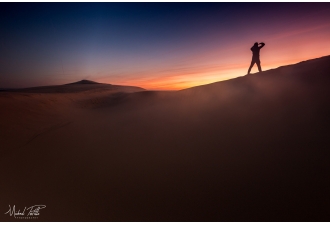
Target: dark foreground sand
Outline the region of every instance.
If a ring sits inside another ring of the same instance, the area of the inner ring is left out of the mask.
[[[330,56],[243,77],[175,92],[152,92],[133,87],[114,87],[98,84],[74,84],[63,87],[52,87],[0,92],[0,221],[330,221],[330,215],[330,73]],[[41,211],[37,220],[14,219],[7,214],[10,205],[20,209],[38,204],[47,205]]]

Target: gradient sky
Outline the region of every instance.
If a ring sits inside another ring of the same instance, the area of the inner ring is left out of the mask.
[[[254,42],[265,42],[266,46],[261,51],[261,63],[264,70],[313,58],[330,55],[330,3],[0,3],[0,88],[15,88],[69,83],[84,79],[105,83],[137,86],[152,90],[176,90],[246,75],[252,56],[250,49]],[[255,64],[252,73],[258,72]]]

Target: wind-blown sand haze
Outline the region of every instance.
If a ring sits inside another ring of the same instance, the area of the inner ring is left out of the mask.
[[[330,103],[330,56],[307,61],[233,79],[177,91],[148,91],[138,87],[101,84],[86,81],[65,85],[12,90],[0,92],[0,146],[1,203],[0,212],[7,213],[9,204],[21,207],[38,204],[46,205],[37,221],[329,221],[330,197],[329,191]],[[2,214],[1,221],[14,221],[12,217]]]

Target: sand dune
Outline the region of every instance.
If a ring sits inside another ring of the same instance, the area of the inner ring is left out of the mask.
[[[0,93],[0,103],[2,107],[0,114],[1,122],[1,142],[4,147],[0,151],[0,156],[12,153],[26,144],[33,140],[41,134],[56,127],[69,123],[72,115],[80,110],[76,107],[80,102],[85,101],[85,105],[97,103],[97,99],[105,96],[120,95],[133,92],[144,91],[143,88],[127,86],[104,84],[84,80],[82,81],[65,85],[47,86],[12,90],[9,92],[4,92]]]
[[[312,60],[234,79],[172,92],[146,91],[140,88],[82,82],[75,84],[0,92],[0,146],[1,203],[0,212],[8,212],[8,204],[22,207],[41,204],[48,206],[41,211],[38,221],[330,221],[329,202],[330,115],[330,56]],[[0,214],[0,221],[13,221],[14,219],[6,214]]]
[[[80,81],[63,85],[45,86],[28,88],[20,89],[14,89],[10,91],[12,92],[27,93],[66,93],[89,92],[87,93],[94,92],[102,92],[106,91],[119,92],[125,92],[129,93],[132,92],[143,91],[144,89],[139,87],[115,85],[98,83],[93,81],[86,80],[82,80]]]

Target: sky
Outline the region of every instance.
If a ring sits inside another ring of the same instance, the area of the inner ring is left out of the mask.
[[[251,47],[256,42],[265,42],[265,46],[261,51],[260,56],[262,69],[266,70],[314,58],[330,55],[330,3],[176,3],[117,3],[111,2],[91,3],[8,3],[0,2],[0,88],[19,88],[70,83],[85,79],[111,84],[137,86],[150,90],[178,90],[246,75],[252,56]],[[257,72],[256,64],[251,72]]]

